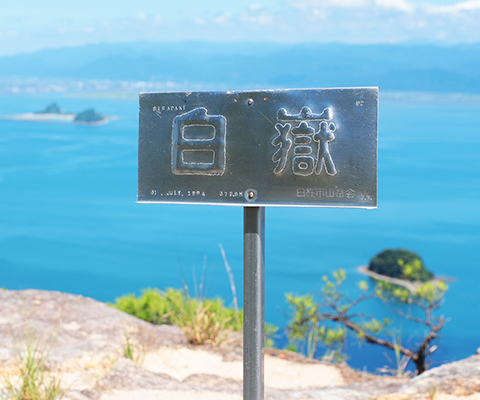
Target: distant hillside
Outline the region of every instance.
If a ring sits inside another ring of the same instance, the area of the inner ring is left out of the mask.
[[[0,75],[33,76],[44,78],[49,77],[60,77],[92,79],[148,80],[220,84],[235,88],[250,86],[277,87],[313,87],[380,86],[382,90],[480,93],[480,44],[459,45],[447,47],[432,46],[398,45],[292,44],[287,45],[268,43],[197,43],[193,42],[171,43],[143,43],[102,44],[43,51],[0,58]]]

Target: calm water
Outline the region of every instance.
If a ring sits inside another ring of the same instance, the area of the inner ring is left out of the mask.
[[[104,301],[148,287],[181,287],[181,270],[192,293],[206,256],[207,264],[206,295],[220,295],[230,304],[232,295],[218,245],[222,242],[234,272],[237,292],[242,293],[242,209],[231,207],[158,205],[136,205],[138,106],[136,101],[61,98],[35,97],[0,97],[0,115],[38,110],[55,100],[69,111],[79,111],[92,106],[101,112],[121,116],[119,120],[97,127],[32,123],[0,120],[0,285],[11,289],[34,288],[78,293]],[[318,291],[322,275],[338,268],[345,268],[349,276],[347,287],[353,293],[360,276],[356,271],[357,266],[366,264],[372,256],[385,248],[405,247],[419,253],[428,267],[437,274],[455,277],[441,311],[450,321],[444,330],[434,361],[438,363],[470,356],[480,345],[479,323],[480,319],[480,103],[422,103],[388,102],[381,99],[379,131],[379,210],[267,208],[266,227],[266,320],[282,326],[286,324],[287,307],[283,297],[286,292],[304,293]],[[386,363],[382,349],[364,345],[360,350],[353,348],[350,363],[356,367],[374,369]],[[383,316],[389,314],[383,304],[375,303],[365,307],[367,311]],[[407,342],[415,341],[413,328],[401,325]]]

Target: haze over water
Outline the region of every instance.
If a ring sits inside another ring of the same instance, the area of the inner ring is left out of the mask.
[[[105,301],[148,287],[181,287],[182,273],[193,295],[196,275],[198,284],[205,257],[207,261],[206,296],[213,297],[219,295],[230,305],[232,297],[218,243],[223,245],[234,273],[238,293],[242,293],[243,212],[241,207],[231,207],[136,204],[137,166],[138,102],[134,100],[77,99],[38,95],[0,97],[1,115],[39,110],[55,99],[68,111],[93,107],[105,114],[121,116],[119,120],[95,127],[0,120],[0,285],[12,289],[32,288],[73,292]],[[266,213],[266,320],[284,327],[286,323],[285,293],[315,293],[320,287],[322,276],[340,268],[347,270],[349,291],[353,294],[360,276],[355,269],[385,248],[405,248],[418,252],[434,274],[455,277],[440,312],[450,319],[444,330],[434,360],[438,363],[470,356],[480,345],[477,332],[480,307],[480,280],[478,248],[480,241],[480,213],[479,209],[480,153],[480,102],[405,102],[383,101],[381,94],[379,116],[379,210],[304,208],[267,208]],[[381,350],[365,345],[359,350],[353,347],[350,362],[354,367],[374,369],[386,363]],[[364,309],[380,318],[390,315],[383,304],[373,303]],[[414,340],[410,327],[403,325],[405,340]]]

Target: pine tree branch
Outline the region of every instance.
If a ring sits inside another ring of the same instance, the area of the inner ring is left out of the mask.
[[[416,354],[407,348],[403,346],[388,340],[383,339],[372,334],[366,331],[362,328],[356,323],[350,320],[347,316],[329,315],[325,315],[325,319],[328,319],[334,322],[338,322],[342,324],[348,328],[356,333],[357,335],[362,337],[369,343],[377,344],[392,350],[398,349],[401,353],[413,360],[417,358]]]

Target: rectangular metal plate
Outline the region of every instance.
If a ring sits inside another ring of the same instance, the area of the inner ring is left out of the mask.
[[[160,203],[188,203],[245,206],[302,206],[375,208],[377,204],[377,150],[378,88],[350,88],[346,89],[318,89],[214,92],[140,93],[139,134],[139,166],[138,201]]]

